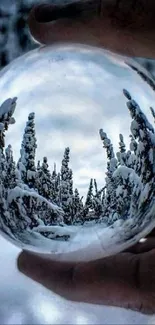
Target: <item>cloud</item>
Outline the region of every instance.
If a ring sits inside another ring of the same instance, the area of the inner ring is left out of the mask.
[[[15,158],[18,159],[22,136],[28,114],[33,111],[36,115],[36,131],[38,143],[37,154],[37,159],[42,159],[43,156],[47,156],[49,163],[52,167],[55,161],[59,169],[61,162],[65,147],[69,146],[71,150],[71,159],[70,163],[74,173],[75,185],[80,187],[81,181],[81,191],[83,191],[83,173],[87,174],[87,184],[90,177],[96,177],[99,182],[103,179],[106,167],[106,156],[98,133],[100,128],[103,128],[112,141],[115,150],[118,150],[119,133],[123,133],[127,145],[129,145],[130,124],[131,120],[129,112],[126,106],[126,99],[122,93],[123,88],[128,89],[132,95],[142,107],[145,113],[149,113],[149,106],[153,106],[154,100],[154,93],[142,79],[122,61],[115,56],[102,55],[102,51],[95,52],[86,48],[74,50],[72,45],[68,51],[67,48],[53,47],[53,53],[45,48],[41,50],[35,50],[11,64],[8,69],[0,80],[0,88],[2,101],[9,97],[14,96],[18,97],[15,115],[16,119],[16,124],[10,127],[6,140],[7,144],[11,143],[13,146]]]

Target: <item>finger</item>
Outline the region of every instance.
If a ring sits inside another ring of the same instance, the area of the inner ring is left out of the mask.
[[[51,259],[45,255],[41,255],[33,253],[27,252],[22,252],[19,256],[17,262],[19,271],[25,274],[25,275],[42,284],[47,288],[56,292],[57,293],[61,295],[68,295],[71,297],[72,293],[72,282],[75,265],[74,264],[69,262],[67,263],[63,263],[55,261],[51,261]]]
[[[18,266],[19,270],[29,277],[58,294],[70,300],[81,302],[100,304],[122,307],[140,311],[144,313],[155,313],[155,301],[154,297],[155,289],[155,250],[148,253],[136,255],[128,253],[124,253],[103,259],[87,263],[82,263],[76,264],[61,262],[52,262],[49,258],[39,255],[25,252],[21,253],[18,259]]]
[[[145,238],[144,241],[140,242],[139,242],[135,245],[131,247],[126,250],[125,251],[125,252],[129,252],[135,254],[139,254],[148,252],[153,249],[155,249],[155,237],[147,237],[149,238]]]
[[[147,238],[151,237],[155,237],[155,227],[147,236]]]
[[[155,44],[154,40],[155,34],[155,19],[154,21],[155,4],[154,0],[84,0],[79,0],[70,4],[52,5],[42,5],[34,7],[30,13],[28,22],[31,33],[34,38],[41,43],[46,44],[53,44],[59,42],[75,42],[88,44],[102,47],[124,54],[134,56],[155,57]]]

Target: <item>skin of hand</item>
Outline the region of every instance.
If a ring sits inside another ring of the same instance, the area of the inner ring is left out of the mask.
[[[144,243],[139,243],[125,252],[98,260],[84,263],[58,262],[53,261],[49,255],[42,255],[24,251],[19,255],[17,263],[19,271],[54,292],[72,301],[82,302],[127,308],[147,314],[151,314],[155,313],[155,231],[153,231]],[[87,1],[83,0],[68,4],[54,5],[43,5],[35,6],[30,13],[28,21],[29,26],[32,36],[39,42],[43,44],[51,44],[67,42],[82,43],[105,48],[123,54],[130,56],[140,56],[155,58],[155,21],[154,17],[155,7],[155,0],[91,0]]]

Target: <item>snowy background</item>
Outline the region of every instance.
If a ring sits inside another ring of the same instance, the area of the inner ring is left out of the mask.
[[[117,308],[106,307],[83,304],[71,303],[61,298],[20,274],[17,270],[16,263],[16,259],[20,251],[2,238],[0,238],[0,258],[1,262],[0,275],[0,324],[84,324],[114,324],[118,323],[123,324],[155,324],[155,317],[149,317]],[[21,16],[20,11],[16,6],[20,4],[23,5],[23,2],[10,0],[1,0],[0,9],[4,10],[12,16],[10,20],[8,14],[4,17],[0,19],[1,28],[0,37],[0,65],[5,66],[10,60],[31,48],[36,47],[29,39],[27,35],[27,29],[23,27],[23,34],[13,30],[15,19],[17,17],[19,18],[18,23],[25,24],[20,20]],[[153,74],[154,68],[154,63],[152,60],[151,63],[145,62]],[[33,2],[32,0],[25,3],[28,8]],[[5,26],[7,26],[7,32]]]

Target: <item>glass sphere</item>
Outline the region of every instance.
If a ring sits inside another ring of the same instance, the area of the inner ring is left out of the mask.
[[[0,110],[0,205],[1,209],[0,220],[0,228],[1,234],[17,245],[28,250],[50,253],[53,258],[60,260],[86,261],[107,256],[119,252],[136,243],[153,229],[155,222],[155,135],[154,125],[155,113],[153,108],[155,100],[155,83],[151,76],[144,69],[131,59],[117,55],[99,48],[70,44],[57,46],[41,47],[17,59],[0,72],[0,82],[1,103]]]

